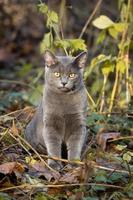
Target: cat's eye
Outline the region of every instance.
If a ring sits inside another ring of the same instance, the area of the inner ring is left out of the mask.
[[[60,77],[60,73],[58,72],[54,72],[54,74],[56,77]]]
[[[70,73],[69,76],[71,78],[75,78],[76,74],[74,73]]]

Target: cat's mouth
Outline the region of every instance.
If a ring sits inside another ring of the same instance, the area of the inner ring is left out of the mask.
[[[68,92],[72,89],[70,89],[66,87],[59,87],[59,89],[63,92]]]
[[[58,88],[63,92],[67,92],[65,93],[70,92],[71,92],[75,90],[75,86],[72,87],[74,88],[68,88],[63,86]]]

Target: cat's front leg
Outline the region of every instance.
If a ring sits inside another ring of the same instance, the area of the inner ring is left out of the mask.
[[[74,128],[74,130],[71,130],[71,134],[68,139],[67,142],[68,158],[68,160],[74,161],[75,160],[80,160],[81,156],[81,152],[84,144],[85,143],[86,135],[86,127],[84,126],[79,126],[81,127],[77,127],[77,129]]]
[[[43,132],[43,136],[45,144],[47,150],[48,156],[52,157],[56,157],[61,158],[61,149],[63,130],[63,124],[64,124],[63,120],[60,116],[52,114],[46,114],[44,115],[44,119],[43,124],[44,122]],[[55,161],[51,159],[48,159],[48,164],[52,167],[56,169],[60,169],[62,166],[60,161]]]
[[[58,133],[57,132],[53,127],[45,126],[44,125],[43,134],[44,140],[46,147],[48,156],[50,157],[54,157],[61,158],[61,138],[60,138]],[[48,159],[48,165],[53,168],[58,170],[59,169],[62,167],[60,161],[56,161],[52,159]]]

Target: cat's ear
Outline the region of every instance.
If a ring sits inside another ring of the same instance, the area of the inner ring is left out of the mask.
[[[82,69],[83,68],[85,67],[87,59],[87,52],[85,51],[83,52],[82,52],[77,56],[75,57],[77,58],[75,58],[73,63],[77,65],[78,67]]]
[[[47,49],[44,53],[43,57],[45,62],[45,66],[50,67],[53,65],[55,65],[57,63],[57,59],[55,55],[50,51],[48,50]]]

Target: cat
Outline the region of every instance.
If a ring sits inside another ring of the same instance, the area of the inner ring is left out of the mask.
[[[77,57],[62,56],[58,57],[48,50],[46,50],[44,54],[45,68],[45,82],[42,100],[33,118],[27,126],[26,128],[25,135],[27,140],[35,149],[44,153],[47,151],[48,156],[61,158],[61,148],[62,144],[65,144],[67,148],[67,152],[68,160],[80,160],[81,156],[81,152],[86,139],[86,117],[88,104],[87,103],[87,97],[83,80],[83,73],[87,58],[87,52],[81,52]],[[60,169],[62,164],[51,159],[48,159],[48,164],[55,169]]]

